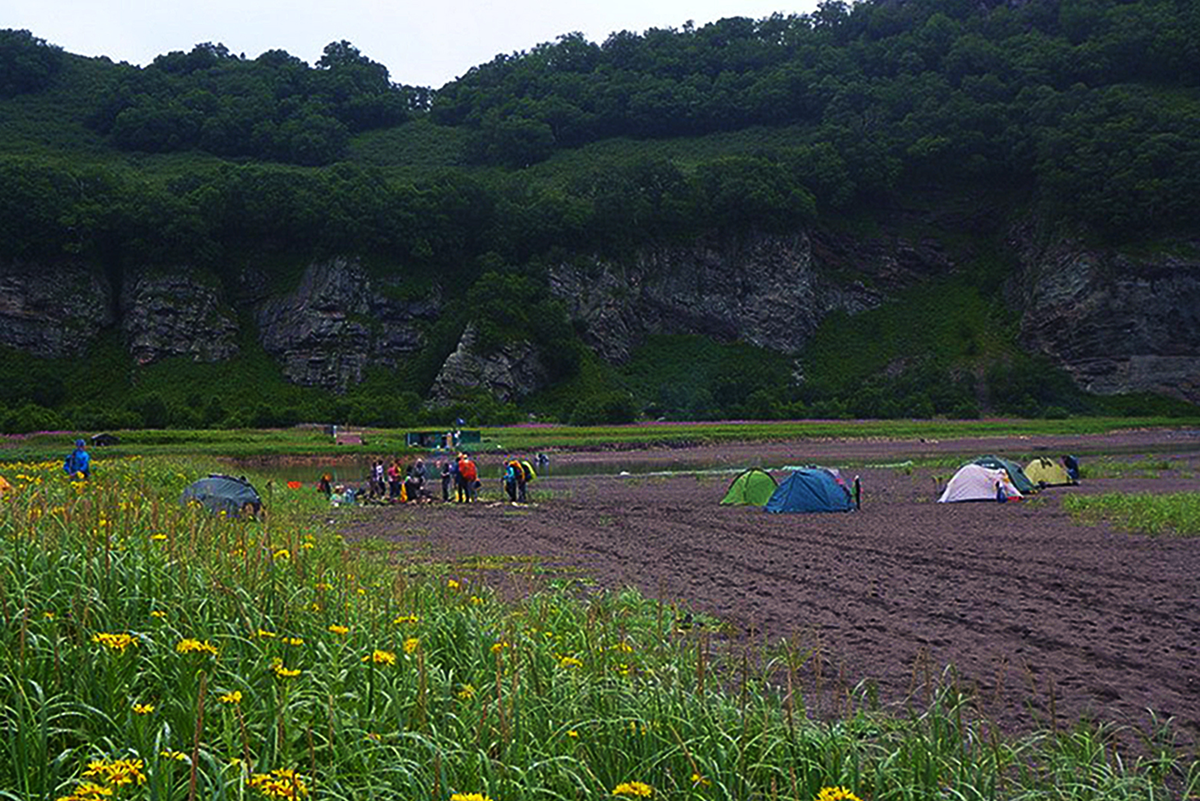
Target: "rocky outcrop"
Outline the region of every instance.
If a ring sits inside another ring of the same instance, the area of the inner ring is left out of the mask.
[[[360,382],[369,363],[390,366],[424,346],[424,338],[418,321],[436,318],[440,303],[436,290],[413,302],[396,298],[393,286],[382,285],[377,292],[362,266],[352,260],[336,259],[309,265],[297,290],[287,295],[266,300],[258,309],[257,320],[263,347],[281,362],[285,376],[294,383],[343,391],[350,385]]]
[[[791,354],[800,350],[829,311],[842,310],[853,313],[879,305],[884,295],[855,280],[840,283],[828,278],[814,252],[813,241],[807,233],[788,236],[752,235],[742,239],[702,240],[688,246],[649,248],[639,252],[629,263],[595,260],[560,264],[549,275],[551,291],[566,305],[572,318],[585,324],[584,340],[607,360],[621,363],[648,333],[702,334],[725,340],[739,340]],[[849,259],[833,240],[824,244],[826,252]],[[908,272],[904,265],[894,260],[894,272]]]
[[[112,295],[110,284],[100,271],[82,264],[68,263],[51,265],[10,262],[0,267],[0,343],[44,358],[59,358],[79,355],[99,332],[113,322]]]
[[[233,312],[223,303],[217,286],[197,279],[184,269],[158,275],[144,270],[127,277],[122,302],[124,310],[122,325],[131,355],[138,364],[147,364],[170,356],[186,356],[200,362],[215,362],[231,358],[238,353],[237,339],[238,327]]]
[[[480,351],[476,330],[473,326],[467,326],[455,351],[446,359],[431,389],[429,406],[444,406],[466,397],[474,396],[480,391],[488,392],[502,402],[514,401],[546,385],[548,373],[536,347],[528,342],[511,343],[489,353]]]
[[[1022,310],[1021,330],[1025,341],[1068,371],[1082,389],[1099,394],[1147,392],[1169,395],[1195,403],[1200,402],[1200,242],[1181,243],[1177,253],[1161,252],[1150,255],[1135,255],[1089,246],[1074,237],[1059,236],[1037,243],[1030,226],[1015,230],[1010,241],[1020,256],[1022,267],[1015,293]]]

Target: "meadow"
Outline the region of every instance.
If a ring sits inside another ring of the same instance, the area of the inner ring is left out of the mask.
[[[847,692],[834,715],[817,715],[806,691],[792,680],[812,654],[782,641],[751,650],[728,647],[718,631],[678,609],[630,591],[604,591],[563,583],[523,597],[504,599],[453,565],[434,571],[351,546],[327,526],[315,494],[271,485],[263,521],[227,519],[177,504],[181,489],[212,466],[198,459],[130,457],[101,460],[92,481],[69,481],[56,462],[10,463],[1,471],[15,486],[0,502],[0,609],[5,621],[0,661],[0,799],[391,798],[513,801],[619,796],[709,799],[838,799],[1191,798],[1200,788],[1200,767],[1174,747],[1166,726],[1127,750],[1111,727],[1086,725],[1012,738],[971,715],[970,699],[948,675],[920,711],[900,714],[873,706],[866,686]]]

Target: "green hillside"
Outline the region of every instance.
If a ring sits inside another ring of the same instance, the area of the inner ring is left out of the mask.
[[[516,407],[480,397],[467,400],[474,419],[515,420],[530,411],[563,421],[614,421],[638,415],[688,417],[1060,415],[1144,407],[1147,401],[1089,398],[1023,347],[1002,287],[1007,254],[999,233],[1016,215],[1032,215],[1110,246],[1152,249],[1191,233],[1200,196],[1200,19],[1192,2],[1096,0],[1005,5],[915,1],[823,4],[814,14],[615,34],[596,44],[573,34],[485,64],[438,90],[404,85],[348,42],[333,42],[312,66],[278,49],[248,60],[212,43],[161,56],[145,68],[74,56],[24,31],[0,31],[0,263],[81,260],[117,278],[141,264],[188,264],[230,289],[248,260],[265,270],[274,291],[294,286],[305,263],[331,254],[360,258],[374,276],[404,275],[409,287],[443,287],[443,317],[425,326],[427,349],[394,371],[375,370],[343,396],[289,385],[245,318],[239,357],[215,366],[172,360],[134,370],[115,330],[101,333],[84,360],[39,360],[0,346],[0,422],[7,430],[159,423],[184,426],[340,418],[361,423],[416,421],[438,368],[468,322],[484,333],[486,348],[524,337],[555,354],[554,385]],[[548,265],[577,256],[622,260],[646,245],[805,228],[847,237],[934,237],[953,254],[957,272],[927,277],[870,313],[830,316],[800,357],[696,337],[650,337],[623,366],[605,364],[587,350],[543,285]],[[1193,409],[1156,401],[1167,412]]]

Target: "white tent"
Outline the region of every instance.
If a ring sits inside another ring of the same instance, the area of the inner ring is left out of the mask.
[[[968,464],[961,467],[949,482],[938,502],[943,503],[978,500],[997,500],[997,487],[1002,487],[1007,498],[1023,498],[1021,494],[1015,487],[1004,470],[996,470],[973,464]]]

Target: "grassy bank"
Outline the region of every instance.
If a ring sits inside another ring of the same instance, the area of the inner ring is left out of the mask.
[[[1200,536],[1200,492],[1183,492],[1166,494],[1138,493],[1108,493],[1091,496],[1072,495],[1064,498],[1062,507],[1077,520],[1091,525],[1107,520],[1119,528],[1155,535]]]
[[[704,626],[683,626],[674,609],[631,592],[577,594],[560,587],[504,602],[461,571],[432,575],[364,554],[313,522],[323,507],[311,493],[275,489],[265,522],[221,519],[175,503],[182,486],[209,467],[203,462],[150,458],[113,461],[94,483],[66,481],[55,463],[13,465],[16,488],[0,501],[0,605],[6,624],[0,632],[0,799],[389,798],[446,801],[456,794],[506,801],[616,796],[710,799],[813,799],[826,788],[841,787],[863,799],[1185,798],[1200,789],[1200,767],[1172,750],[1163,730],[1129,754],[1119,751],[1113,731],[1084,726],[1013,740],[971,719],[972,699],[949,683],[912,714],[893,716],[870,705],[870,691],[822,689],[819,656],[784,644],[728,643]]]
[[[476,450],[533,451],[555,449],[600,450],[646,447],[682,447],[714,443],[792,441],[827,439],[953,439],[973,437],[1090,435],[1143,428],[1200,428],[1200,419],[1145,417],[1082,417],[1061,420],[1023,419],[965,420],[828,420],[659,423],[607,426],[524,425],[483,428],[484,441]],[[406,429],[368,429],[362,446],[337,445],[317,428],[202,430],[144,430],[117,432],[122,444],[92,451],[97,456],[120,457],[136,455],[205,455],[234,457],[404,453]],[[0,438],[0,462],[53,460],[65,456],[77,434],[73,432],[53,432]]]

